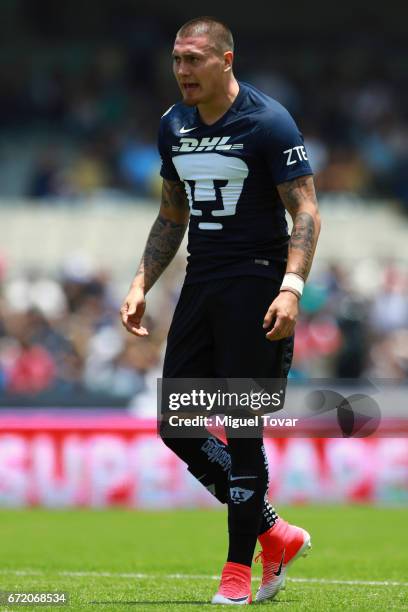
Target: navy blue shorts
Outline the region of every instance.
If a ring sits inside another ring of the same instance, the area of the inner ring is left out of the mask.
[[[279,291],[279,284],[269,279],[255,276],[246,276],[219,279],[209,282],[190,284],[183,286],[169,331],[162,378],[286,378],[292,363],[294,336],[277,341],[266,340],[263,320],[268,308]]]

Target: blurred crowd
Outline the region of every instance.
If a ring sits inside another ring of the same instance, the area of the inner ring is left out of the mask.
[[[165,336],[161,323],[156,325],[147,315],[146,325],[150,331],[150,337],[137,341],[123,330],[119,321],[119,309],[122,296],[115,293],[115,287],[106,271],[92,269],[85,260],[73,257],[65,265],[58,278],[51,278],[34,271],[2,283],[0,303],[0,394],[5,399],[16,396],[42,396],[47,404],[47,396],[52,405],[65,404],[80,405],[82,400],[86,404],[99,404],[106,400],[109,405],[121,404],[143,389],[145,374],[159,362],[161,350]]]
[[[97,38],[77,42],[69,37],[57,46],[46,42],[50,37],[38,15],[29,15],[33,46],[29,54],[16,51],[14,61],[1,60],[0,83],[0,123],[5,132],[2,143],[20,142],[22,150],[31,151],[25,180],[15,184],[16,195],[25,195],[35,199],[72,200],[103,192],[141,196],[157,194],[159,159],[155,144],[160,115],[179,98],[172,76],[170,58],[175,26],[152,17],[121,14],[119,9],[112,14],[103,44]],[[283,103],[296,118],[305,136],[307,148],[320,192],[348,192],[377,197],[387,196],[397,199],[408,211],[408,90],[406,86],[406,68],[397,39],[390,39],[390,44],[378,46],[376,36],[366,37],[351,33],[348,39],[330,40],[325,35],[296,37],[296,45],[289,44],[284,30],[279,36],[254,38],[237,31],[236,71],[238,78],[250,82]]]
[[[15,404],[27,405],[37,397],[46,405],[132,405],[149,387],[155,390],[156,380],[161,374],[161,366],[167,331],[180,287],[177,263],[160,284],[154,298],[149,296],[145,325],[151,333],[147,338],[136,338],[124,331],[119,319],[119,309],[122,298],[115,284],[106,272],[90,268],[82,261],[73,258],[66,263],[58,278],[52,278],[33,272],[17,277],[2,276],[0,303],[0,397],[2,405]],[[367,270],[361,269],[346,270],[334,264],[319,270],[307,284],[296,329],[295,355],[290,377],[302,380],[315,377],[359,378],[367,376],[406,381],[408,376],[408,272],[397,262],[371,263],[377,270],[377,284],[360,282]],[[149,410],[153,413],[156,407],[150,403]]]

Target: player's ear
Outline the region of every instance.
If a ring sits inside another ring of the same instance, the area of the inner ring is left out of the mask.
[[[224,72],[230,71],[232,69],[233,61],[233,52],[231,51],[228,51],[224,52]]]

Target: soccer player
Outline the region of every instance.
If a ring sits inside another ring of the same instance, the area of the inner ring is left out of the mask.
[[[142,338],[149,333],[141,323],[145,308],[145,296],[177,252],[188,225],[188,262],[185,280],[169,332],[162,378],[286,378],[291,364],[294,330],[304,283],[309,273],[320,229],[320,222],[311,170],[301,134],[289,113],[277,102],[248,84],[237,81],[233,73],[234,43],[229,27],[214,18],[202,17],[187,22],[177,33],[173,51],[173,70],[183,98],[163,114],[158,135],[163,183],[160,211],[151,229],[140,265],[121,309],[122,322],[128,331]],[[262,437],[234,437],[226,430],[227,445],[203,428],[200,437],[180,438],[162,434],[163,440],[187,465],[189,470],[220,501],[228,506],[229,550],[218,591],[212,602],[241,605],[251,603],[251,565],[257,538],[262,548],[263,578],[255,600],[261,601],[275,596],[284,583],[288,566],[310,548],[310,535],[305,529],[288,524],[267,501],[268,471]],[[285,216],[285,208],[293,219],[293,229],[289,237]]]

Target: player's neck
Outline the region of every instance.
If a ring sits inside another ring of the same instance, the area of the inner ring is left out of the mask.
[[[239,92],[239,85],[234,76],[229,81],[225,90],[220,92],[220,96],[215,100],[210,103],[200,104],[197,107],[202,121],[207,125],[211,125],[218,121],[228,110],[235,100]]]

